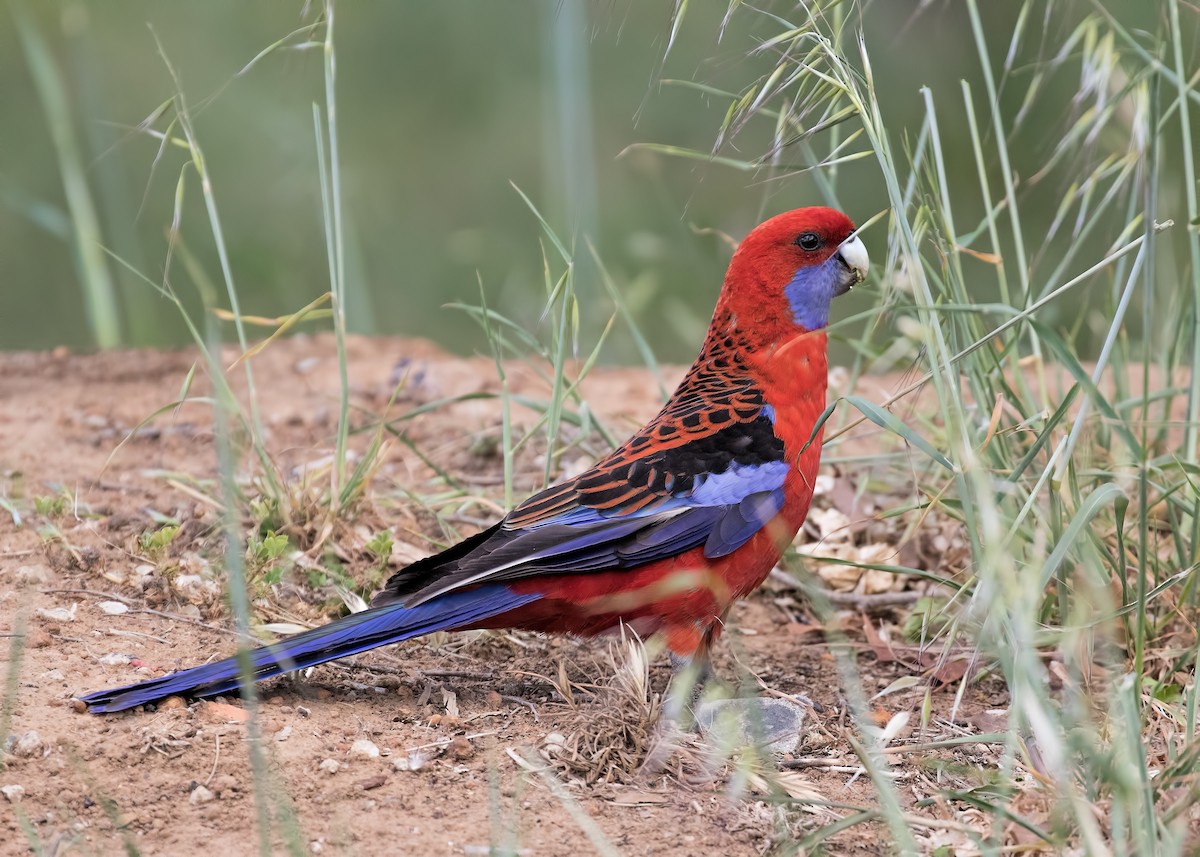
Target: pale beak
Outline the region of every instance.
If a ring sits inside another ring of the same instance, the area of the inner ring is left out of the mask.
[[[869,266],[869,257],[864,244],[856,234],[852,234],[841,245],[835,255],[844,268],[843,275],[834,291],[835,296],[845,294],[855,285],[865,279]]]

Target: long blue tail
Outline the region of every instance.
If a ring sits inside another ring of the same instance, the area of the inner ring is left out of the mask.
[[[362,652],[380,646],[442,630],[461,630],[539,599],[537,594],[518,594],[503,586],[485,586],[473,590],[448,594],[411,608],[391,605],[361,612],[251,652],[253,678],[257,680]],[[221,661],[185,670],[138,684],[94,692],[80,698],[92,713],[109,713],[159,701],[171,696],[199,697],[219,695],[233,691],[240,686],[239,667],[235,656]]]

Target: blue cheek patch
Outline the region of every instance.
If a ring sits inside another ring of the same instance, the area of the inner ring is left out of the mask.
[[[800,268],[784,288],[784,292],[788,300],[795,323],[810,331],[824,328],[828,322],[830,306],[838,278],[837,261],[836,254],[819,266],[808,266]]]

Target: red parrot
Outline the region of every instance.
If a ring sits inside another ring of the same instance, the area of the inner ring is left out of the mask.
[[[813,430],[827,400],[827,324],[831,301],[865,278],[869,257],[849,218],[836,210],[811,206],[779,214],[756,227],[734,252],[701,353],[659,414],[620,447],[584,473],[532,496],[492,527],[395,573],[367,610],[249,652],[256,680],[437,631],[512,628],[592,637],[627,624],[641,636],[663,635],[674,666],[704,666],[730,606],[760,585],[798,531],[809,509],[821,454],[821,432]],[[200,697],[234,692],[240,685],[238,660],[229,658],[137,684],[93,692],[81,698],[92,712],[115,712],[178,695]]]

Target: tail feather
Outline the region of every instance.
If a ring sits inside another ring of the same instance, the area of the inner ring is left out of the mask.
[[[469,591],[449,594],[411,608],[393,605],[367,610],[250,652],[252,677],[256,680],[307,667],[440,630],[466,630],[485,620],[515,609],[538,599],[537,594],[518,594],[503,586],[485,586]],[[98,691],[80,697],[92,713],[115,712],[175,696],[202,697],[229,693],[241,684],[239,664],[235,656],[221,661],[192,668],[138,684]]]

